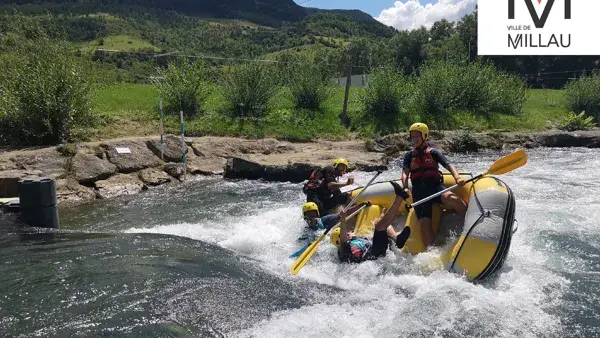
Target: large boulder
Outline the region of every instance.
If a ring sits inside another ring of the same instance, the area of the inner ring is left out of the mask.
[[[227,160],[224,172],[224,178],[237,179],[235,178],[252,179],[259,179],[263,177],[264,172],[265,168],[261,164],[244,159],[236,157]]]
[[[70,157],[61,154],[54,148],[47,148],[34,151],[29,151],[12,157],[11,159],[19,169],[28,170],[37,170],[41,172],[44,177],[48,177],[52,179],[56,179],[65,175],[66,173],[66,164]]]
[[[144,185],[136,173],[132,174],[117,174],[105,180],[96,181],[94,184],[96,188],[96,193],[98,198],[109,198],[124,195],[135,194],[144,189]]]
[[[359,171],[369,172],[380,171],[384,171],[388,170],[388,165],[370,163],[364,162],[359,162],[355,164],[355,169]]]
[[[312,171],[322,168],[320,166],[307,163],[292,163],[294,164],[282,165],[268,165],[264,167],[263,179],[270,181],[279,181],[283,182],[287,181],[295,183],[298,183],[308,179]]]
[[[195,139],[192,146],[193,151],[196,156],[205,157],[218,157],[229,158],[237,155],[239,145],[241,140],[234,138],[200,137],[202,138]]]
[[[72,158],[72,169],[74,172],[74,176],[78,183],[88,186],[99,180],[104,180],[116,173],[117,168],[114,164],[99,158],[93,155],[78,153]]]
[[[164,161],[169,162],[182,162],[182,145],[181,138],[174,135],[167,135],[163,138],[164,144],[163,153],[163,157]],[[159,139],[157,140],[151,140],[147,141],[147,145],[150,150],[160,159],[161,153],[161,143]],[[186,153],[189,151],[186,145]]]
[[[57,197],[59,204],[64,205],[79,203],[89,201],[96,199],[96,195],[93,189],[91,188],[80,185],[74,178],[68,178],[64,179],[60,179],[56,181]]]
[[[174,163],[169,163],[164,166],[163,170],[169,175],[177,179],[179,179],[183,176],[184,172],[184,168],[182,164]]]
[[[139,172],[138,174],[141,181],[148,186],[156,186],[171,182],[173,178],[163,171],[156,168],[148,168]]]
[[[210,137],[203,137],[194,139],[192,146],[194,153],[198,156],[207,157],[211,157],[215,156],[227,158],[238,156],[241,154],[261,154],[266,155],[278,153],[291,152],[295,151],[295,146],[288,142],[281,142],[271,138],[267,139],[253,140],[248,140],[236,138]]]
[[[1,157],[0,160],[0,171],[13,170],[19,169],[19,168],[10,158],[6,157]]]
[[[577,147],[600,148],[600,132],[596,129],[591,131],[565,132],[559,131],[549,132],[538,134],[535,138],[540,144],[541,146],[550,147]]]
[[[195,157],[197,158],[190,159],[187,163],[188,173],[195,175],[199,174],[204,175],[221,175],[224,173],[224,169],[227,162],[227,159],[220,157],[209,157],[205,158],[201,157]]]
[[[100,147],[104,148],[107,155],[108,160],[112,163],[116,165],[118,172],[123,173],[130,173],[151,167],[156,167],[161,164],[160,159],[154,155],[152,151],[148,147],[145,142],[139,141],[115,141],[117,142],[102,143]],[[121,148],[124,150],[129,149],[129,152],[124,153],[117,151],[117,148]]]
[[[373,152],[378,152],[383,153],[388,156],[396,155],[402,151],[410,150],[410,143],[407,138],[408,138],[408,133],[399,133],[397,134],[393,134],[387,135],[371,141],[366,142],[365,146],[368,151]]]

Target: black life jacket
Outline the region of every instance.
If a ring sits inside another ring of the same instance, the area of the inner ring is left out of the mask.
[[[303,190],[304,193],[307,193],[309,191],[317,191],[322,190],[324,181],[324,175],[322,172],[323,169],[317,169],[319,170],[314,170],[309,177],[308,182],[304,185]]]

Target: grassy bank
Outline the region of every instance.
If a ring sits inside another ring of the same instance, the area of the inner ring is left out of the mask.
[[[203,115],[185,119],[186,134],[195,135],[262,137],[274,137],[295,140],[305,140],[313,138],[342,139],[348,137],[350,132],[340,125],[338,116],[342,109],[344,94],[344,87],[336,87],[334,93],[327,101],[322,111],[318,112],[295,110],[290,95],[285,89],[279,91],[270,102],[267,117],[261,120],[234,120],[221,113],[227,107],[221,93],[214,89],[202,108]],[[149,84],[118,84],[105,87],[96,95],[93,105],[94,109],[101,117],[101,124],[94,132],[93,139],[104,139],[127,136],[137,136],[159,134],[159,124],[158,95],[154,86]],[[501,130],[505,131],[528,130],[544,130],[552,123],[564,118],[568,113],[564,91],[560,90],[530,89],[521,116],[511,116],[495,114],[488,118],[476,117],[467,113],[458,113],[452,116],[456,126],[462,126],[476,130]],[[362,109],[358,98],[363,88],[351,88],[348,109],[350,116]],[[169,116],[165,120],[166,132],[178,133],[179,117]]]

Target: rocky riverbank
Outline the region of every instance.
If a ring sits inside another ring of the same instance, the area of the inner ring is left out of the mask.
[[[165,139],[162,158],[159,137],[140,137],[44,148],[32,150],[4,151],[0,155],[0,198],[18,196],[18,179],[43,176],[56,180],[58,198],[61,205],[69,205],[127,194],[133,194],[162,184],[175,184],[183,180],[182,145],[180,137],[169,135]],[[357,140],[335,142],[321,141],[306,143],[293,143],[272,139],[250,140],[235,138],[213,137],[186,138],[186,175],[218,175],[228,179],[262,179],[270,181],[303,182],[313,169],[330,164],[334,158],[343,157],[350,161],[352,170],[372,171],[380,169],[385,171],[390,161],[409,149],[406,133],[389,135],[369,142]],[[448,152],[477,151],[483,149],[550,147],[600,147],[600,130],[581,132],[548,131],[537,133],[499,133],[431,132],[432,144]]]

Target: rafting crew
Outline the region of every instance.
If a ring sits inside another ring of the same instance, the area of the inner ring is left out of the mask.
[[[358,237],[351,232],[345,218],[364,205],[359,204],[346,211],[342,210],[337,212],[333,209],[349,204],[351,197],[347,192],[341,192],[340,188],[354,183],[354,178],[348,178],[346,182],[339,182],[339,178],[347,172],[349,164],[347,160],[342,158],[335,159],[331,165],[312,172],[302,191],[307,195],[307,202],[302,205],[303,216],[308,228],[313,231],[322,229],[328,230],[339,222],[341,226],[331,231],[330,242],[338,248],[338,256],[341,262],[360,262],[384,256],[391,242],[398,248],[402,248],[410,236],[411,228],[405,227],[399,233],[391,223],[396,217],[402,200],[413,196],[413,203],[439,192],[445,189],[439,168],[440,164],[449,171],[459,186],[463,186],[465,182],[460,176],[456,169],[440,151],[432,147],[428,142],[429,128],[425,123],[414,123],[409,129],[409,137],[413,148],[403,156],[403,168],[401,178],[402,186],[391,180],[396,197],[392,205],[388,210],[384,209],[380,217],[373,221],[374,228],[373,237]],[[432,225],[432,213],[433,203],[442,203],[462,216],[466,213],[467,205],[459,196],[449,191],[436,198],[415,207],[415,211],[421,230],[423,245],[427,247],[432,244],[435,236]],[[409,177],[412,184],[412,190],[408,188]],[[369,206],[370,202],[364,202]]]
[[[349,164],[347,160],[342,158],[338,158],[333,161],[332,165],[326,166],[320,169],[314,170],[310,175],[307,182],[303,187],[303,191],[307,198],[307,202],[312,202],[316,204],[318,208],[319,215],[325,216],[340,206],[348,204],[351,200],[350,195],[346,192],[341,192],[340,188],[354,184],[354,178],[350,177],[344,182],[339,182],[339,178],[347,172]]]

